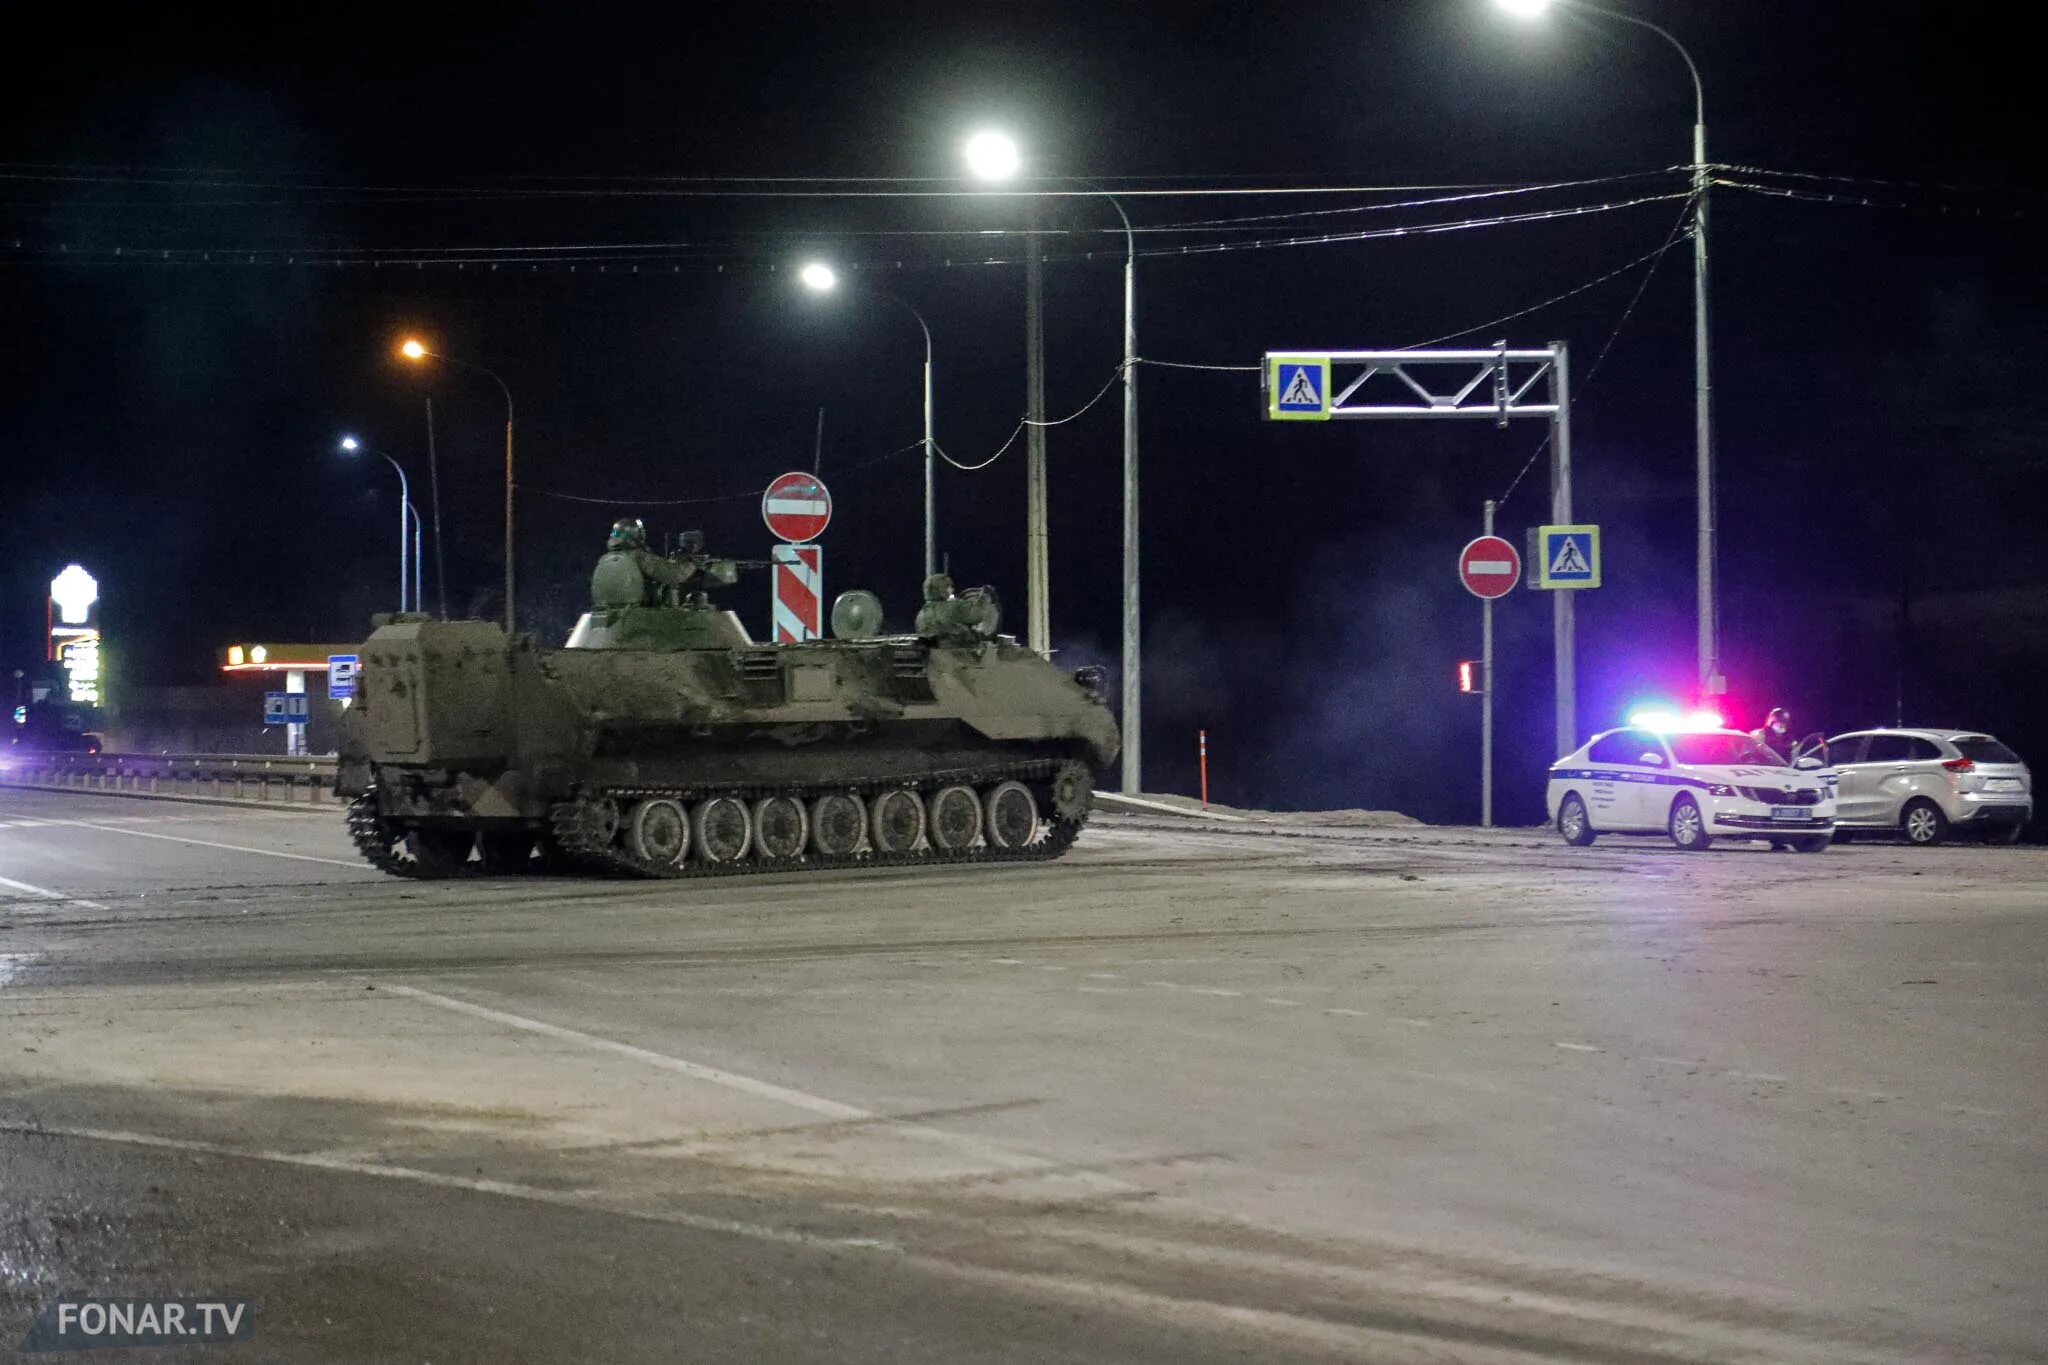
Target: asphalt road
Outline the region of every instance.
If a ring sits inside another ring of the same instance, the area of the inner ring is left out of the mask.
[[[1693,856],[1644,840],[1567,849],[1545,833],[1366,829],[1301,817],[1265,827],[1104,816],[1065,861],[1040,867],[765,877],[665,884],[544,879],[402,883],[357,866],[335,816],[0,790],[0,1350],[56,1292],[246,1294],[257,1306],[254,1343],[191,1350],[194,1360],[943,1360],[2048,1360],[2048,851],[1859,846],[1808,856],[1731,845]]]

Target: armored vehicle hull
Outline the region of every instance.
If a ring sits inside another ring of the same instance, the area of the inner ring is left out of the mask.
[[[378,627],[362,647],[357,701],[349,716],[337,779],[356,844],[370,863],[400,876],[451,876],[478,858],[487,870],[511,872],[549,864],[667,877],[833,866],[1048,859],[1066,851],[1087,819],[1095,772],[1115,759],[1119,739],[1108,709],[1089,687],[1006,638],[948,641],[903,637],[758,645],[727,614],[702,607],[597,610],[579,624],[570,649],[539,649],[490,623],[399,616]]]

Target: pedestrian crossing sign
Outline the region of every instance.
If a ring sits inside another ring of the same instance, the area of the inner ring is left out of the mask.
[[[1330,415],[1330,363],[1328,355],[1269,354],[1266,358],[1267,417],[1271,420],[1327,420]]]
[[[1535,528],[1536,547],[1531,560],[1536,571],[1531,577],[1531,586],[1540,589],[1581,589],[1601,587],[1600,528],[1596,525],[1547,525]]]

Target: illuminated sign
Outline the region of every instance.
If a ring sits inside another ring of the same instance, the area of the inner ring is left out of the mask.
[[[62,640],[58,647],[58,662],[67,675],[67,696],[73,702],[94,705],[101,704],[101,653],[98,631]]]
[[[90,622],[91,608],[99,599],[98,584],[92,575],[80,565],[72,563],[50,581],[50,597],[56,609],[58,621],[67,626],[87,626]]]
[[[332,658],[354,658],[355,643],[310,643],[276,644],[244,642],[227,645],[220,655],[222,672],[233,673],[306,672],[327,672]]]
[[[71,702],[96,706],[104,703],[102,642],[96,606],[100,599],[98,582],[81,564],[71,563],[49,582],[50,624],[49,657],[58,663],[66,676],[66,697]]]

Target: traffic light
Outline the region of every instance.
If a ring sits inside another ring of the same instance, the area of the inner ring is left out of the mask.
[[[1462,693],[1470,694],[1476,692],[1477,660],[1460,660],[1457,666],[1457,674],[1458,690]]]

